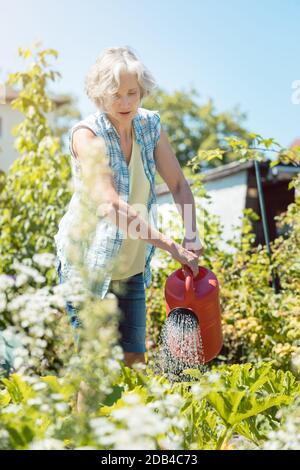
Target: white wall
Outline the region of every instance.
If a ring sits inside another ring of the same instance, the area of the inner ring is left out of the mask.
[[[247,188],[247,171],[240,171],[240,172],[219,180],[209,181],[205,184],[206,189],[211,197],[211,203],[208,207],[206,199],[204,203],[211,213],[219,216],[222,225],[224,225],[222,239],[225,240],[232,238],[233,234],[233,230],[232,226],[237,226],[240,228],[235,233],[240,234],[241,222],[240,218],[242,217],[246,202]],[[221,243],[222,248],[225,248],[225,244]]]
[[[207,208],[209,212],[220,217],[220,221],[223,226],[223,232],[222,239],[220,242],[220,248],[225,248],[229,251],[231,251],[222,240],[227,240],[233,237],[233,232],[232,225],[241,228],[241,220],[238,219],[243,216],[243,209],[245,208],[247,189],[247,171],[241,171],[238,173],[224,177],[222,179],[205,182],[205,186],[210,197],[211,197],[210,204],[203,197],[200,201],[196,200],[197,213],[201,214],[201,207]],[[157,201],[159,205],[167,203],[174,204],[174,200],[170,192],[157,197]],[[205,232],[203,240],[205,244]],[[239,234],[239,229],[235,233]],[[193,186],[191,186],[191,190],[193,191]],[[199,227],[200,233],[201,231],[201,227]]]
[[[10,104],[0,104],[0,117],[2,121],[2,135],[0,135],[0,169],[6,172],[14,160],[19,154],[14,150],[13,145],[15,137],[14,138],[11,132],[14,126],[20,123],[23,119],[23,115],[18,111],[11,108]]]

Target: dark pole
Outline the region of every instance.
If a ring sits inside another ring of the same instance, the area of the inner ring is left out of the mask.
[[[256,180],[258,191],[259,201],[263,227],[264,237],[267,248],[268,255],[271,263],[272,263],[272,254],[270,244],[269,232],[268,227],[267,221],[265,204],[263,191],[261,177],[260,169],[260,165],[258,161],[254,159],[255,170],[256,176]],[[272,286],[276,295],[280,290],[280,284],[278,276],[273,267],[272,268]]]

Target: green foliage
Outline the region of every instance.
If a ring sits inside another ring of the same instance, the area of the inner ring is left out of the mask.
[[[6,173],[4,171],[0,170],[0,194],[3,189],[5,185],[6,177]]]
[[[26,381],[16,374],[12,374],[9,379],[1,379],[5,388],[1,392],[0,406],[1,420],[0,442],[1,448],[5,447],[9,449],[27,449],[29,444],[35,439],[38,440],[44,438],[49,427],[54,425],[56,420],[60,420],[62,415],[69,411],[69,406],[62,402],[70,400],[74,390],[68,386],[60,385],[55,377],[43,377],[39,381],[32,379],[30,384]],[[58,406],[59,403],[63,403],[63,406]]]
[[[107,417],[116,425],[115,417],[129,406],[134,397],[138,396],[143,406],[153,408],[156,403],[158,413],[162,411],[162,405],[165,401],[165,418],[171,413],[173,400],[179,395],[182,399],[179,414],[185,421],[184,428],[180,431],[184,434],[183,449],[189,449],[193,448],[218,449],[225,446],[234,433],[244,436],[258,446],[266,437],[266,433],[278,427],[279,422],[275,416],[277,411],[281,406],[291,404],[299,392],[300,385],[291,373],[273,370],[270,363],[263,363],[255,367],[250,364],[216,367],[210,372],[203,375],[198,371],[187,371],[195,380],[191,382],[170,385],[166,379],[153,375],[150,370],[146,373],[131,370],[126,367],[122,369],[123,377],[118,379],[118,386],[122,386],[123,392],[121,396],[115,395],[116,399],[114,403],[109,406],[102,406],[99,411],[99,415]],[[158,435],[156,445],[161,449]],[[156,399],[159,392],[159,405]]]
[[[263,450],[299,450],[300,446],[300,398],[299,394],[288,406],[283,408],[278,411],[277,416],[281,422],[281,426],[276,430],[269,433],[268,437],[263,446]]]
[[[276,156],[270,163],[271,168],[281,163],[291,163],[297,166],[300,160],[299,153],[300,148],[295,147],[291,149],[284,148],[272,138],[265,139],[259,134],[244,132],[242,139],[238,134],[228,137],[224,137],[228,147],[228,150],[233,160],[241,162],[252,160],[262,161],[266,160],[265,152],[270,154],[274,153]],[[204,149],[200,148],[197,153],[187,164],[195,172],[204,165],[204,162],[222,161],[223,163],[227,163],[225,150],[219,147]]]
[[[300,329],[299,324],[299,271],[297,267],[299,258],[299,224],[297,215],[293,223],[294,227],[287,238],[280,237],[272,244],[273,258],[273,265],[276,269],[280,279],[282,290],[276,295],[271,286],[271,267],[266,249],[261,247],[254,249],[247,253],[241,251],[237,252],[234,258],[234,264],[227,266],[225,270],[220,267],[219,274],[219,279],[222,286],[222,300],[226,353],[231,362],[248,360],[255,361],[262,358],[272,359],[277,367],[289,368],[292,355],[299,352]],[[295,215],[299,208],[295,211],[297,204],[289,206],[289,212],[293,211]],[[281,217],[282,221],[288,220],[285,215]]]
[[[188,371],[194,379],[190,382],[171,384],[164,378],[153,375],[151,370],[144,371],[122,367],[122,373],[118,376],[112,391],[104,402],[84,420],[79,416],[68,417],[68,412],[72,406],[74,387],[53,376],[47,376],[30,385],[15,374],[8,379],[2,380],[4,387],[0,394],[2,428],[8,432],[10,448],[25,449],[34,441],[44,440],[52,428],[51,435],[53,439],[63,441],[68,447],[89,446],[96,448],[116,448],[122,429],[127,431],[128,442],[133,439],[136,430],[130,427],[135,421],[129,418],[139,411],[140,428],[138,440],[142,437],[151,448],[164,449],[167,443],[162,429],[167,429],[171,437],[169,444],[181,443],[181,449],[217,449],[226,448],[233,434],[243,436],[256,445],[261,445],[270,431],[278,429],[280,420],[276,417],[278,409],[284,405],[291,405],[299,393],[299,384],[290,372],[275,371],[268,362],[255,366],[249,364],[217,367],[203,375],[193,371]],[[56,406],[59,402],[66,406]],[[86,433],[82,434],[84,428]]]
[[[52,110],[52,104],[46,93],[46,87],[49,81],[53,81],[61,74],[52,70],[48,70],[47,55],[57,57],[57,52],[51,49],[36,51],[32,62],[26,71],[10,74],[8,84],[13,85],[21,84],[21,88],[18,98],[12,102],[12,108],[17,110],[24,114],[24,120],[12,130],[16,138],[16,149],[20,155],[14,162],[5,178],[1,176],[0,187],[0,255],[1,259],[0,272],[9,272],[14,259],[20,260],[25,257],[31,257],[37,252],[53,252],[53,237],[57,230],[57,225],[64,212],[66,205],[70,198],[70,190],[62,186],[62,181],[68,181],[70,176],[70,169],[67,156],[61,153],[59,137],[54,136],[47,121],[46,114]],[[25,58],[32,57],[32,51],[20,49],[19,54]]]
[[[208,152],[212,149],[218,147],[219,151],[223,156],[221,160],[209,159],[202,162],[202,166],[215,167],[225,163],[229,163],[237,158],[227,144],[226,137],[233,135],[242,138],[246,136],[246,130],[241,126],[245,118],[245,114],[241,113],[237,108],[230,112],[223,112],[217,113],[211,98],[203,106],[196,101],[199,95],[194,88],[187,92],[181,91],[176,91],[172,94],[168,94],[159,88],[154,95],[146,98],[143,102],[143,106],[150,109],[159,109],[160,111],[162,124],[167,134],[171,144],[176,153],[180,165],[184,167],[195,155],[202,151]]]
[[[299,392],[299,384],[290,372],[277,371],[273,370],[270,363],[266,363],[255,367],[250,364],[226,366],[212,369],[217,370],[220,375],[216,385],[212,391],[208,391],[206,398],[223,422],[225,427],[218,440],[217,445],[217,449],[224,445],[225,438],[227,441],[232,436],[233,432],[240,434],[251,440],[258,445],[265,436],[265,431],[258,426],[257,419],[258,415],[263,415],[268,422],[268,427],[264,421],[264,430],[276,425],[275,413],[278,407],[290,404]],[[196,372],[191,374],[201,381],[201,376]]]
[[[237,235],[227,242],[232,252],[221,250],[218,242],[222,236],[222,227],[218,219],[210,214],[209,210],[201,208],[203,197],[211,201],[204,188],[202,175],[194,175],[193,193],[196,202],[197,224],[203,231],[200,235],[205,244],[204,255],[199,263],[213,271],[219,279],[224,339],[224,347],[220,356],[214,361],[231,363],[242,362],[254,362],[264,359],[272,361],[275,367],[290,369],[292,357],[299,354],[300,340],[299,308],[300,286],[299,264],[300,254],[299,196],[295,198],[295,202],[288,207],[287,211],[276,218],[279,227],[290,227],[285,236],[280,236],[271,244],[272,258],[271,264],[266,247],[253,245],[255,239],[252,222],[260,217],[250,209],[245,209],[241,223],[242,230],[233,227]],[[167,253],[159,253],[160,267],[155,274],[148,301],[150,334],[149,345],[154,352],[159,341],[160,332],[165,319],[165,304],[161,287],[165,282],[168,275],[179,267]],[[266,148],[254,149],[252,141],[250,150],[247,140],[241,142],[234,138],[230,141],[238,157],[242,148],[250,152],[250,157],[261,160]],[[291,163],[300,162],[299,154],[294,149],[292,154],[280,147],[279,156],[286,164],[289,157]],[[278,274],[281,285],[280,293],[275,295],[272,285],[272,267]],[[249,138],[258,140],[258,145],[266,145],[268,149],[271,144],[276,144],[273,139],[264,139],[259,135],[249,134]],[[210,158],[210,154],[202,154],[191,161],[189,166],[195,170],[200,166],[202,158]],[[178,243],[182,242],[181,233],[177,231],[170,234]],[[174,221],[173,227],[180,226],[180,216],[173,215]],[[299,175],[293,179],[293,186],[299,189]]]

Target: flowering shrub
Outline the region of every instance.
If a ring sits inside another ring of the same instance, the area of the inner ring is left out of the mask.
[[[46,88],[49,82],[55,80],[59,73],[48,68],[47,56],[57,56],[57,52],[51,49],[38,51],[33,55],[31,51],[19,49],[20,57],[27,59],[32,58],[34,62],[23,72],[19,72],[9,75],[8,85],[14,85],[22,90],[17,97],[11,104],[12,108],[22,114],[25,118],[12,130],[15,137],[15,148],[20,156],[13,163],[5,175],[0,174],[0,271],[9,274],[14,260],[21,260],[27,257],[31,258],[37,253],[54,252],[54,235],[57,230],[57,221],[62,217],[71,194],[71,187],[67,185],[62,189],[61,181],[69,181],[71,174],[68,158],[62,151],[59,137],[53,134],[45,114],[52,111],[53,105],[47,94]],[[51,277],[50,272],[47,277],[50,284]]]
[[[300,446],[300,404],[299,397],[295,397],[297,398],[291,403],[291,405],[277,412],[277,419],[281,419],[281,425],[279,429],[272,431],[270,431],[264,444],[263,449],[266,450],[299,450]]]
[[[47,377],[21,377],[15,374],[3,380],[4,387],[0,394],[1,418],[0,444],[2,448],[32,449],[61,448],[130,449],[217,449],[225,448],[233,434],[243,436],[247,442],[260,446],[266,441],[266,437],[279,429],[280,417],[276,414],[281,406],[291,404],[299,392],[299,385],[290,372],[273,371],[270,364],[262,364],[256,367],[247,364],[219,367],[200,376],[194,371],[190,371],[193,378],[191,382],[171,384],[164,378],[153,375],[150,369],[143,370],[143,366],[137,366],[132,370],[122,366],[115,378],[110,389],[103,390],[102,399],[84,415],[71,414],[74,385],[69,383],[68,378]]]

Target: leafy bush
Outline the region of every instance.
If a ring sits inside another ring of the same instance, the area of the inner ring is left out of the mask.
[[[98,406],[84,417],[79,415],[70,414],[74,389],[65,379],[48,376],[38,379],[24,379],[17,375],[2,380],[4,386],[0,396],[2,429],[1,433],[2,447],[22,449],[31,448],[43,448],[52,443],[57,448],[134,449],[217,449],[226,448],[233,434],[243,436],[257,446],[262,445],[269,433],[279,429],[280,420],[275,416],[281,406],[291,404],[299,392],[299,384],[290,372],[274,371],[270,364],[262,364],[255,367],[249,364],[218,367],[203,375],[199,375],[194,371],[190,371],[193,377],[192,382],[171,384],[164,378],[153,375],[150,370],[144,370],[138,367],[134,370],[123,367],[110,391]]]
[[[197,223],[203,230],[202,238],[205,243],[205,253],[199,263],[215,272],[219,282],[224,338],[224,347],[217,361],[232,363],[241,362],[255,362],[262,359],[272,361],[275,367],[289,369],[292,356],[300,353],[300,325],[299,321],[300,289],[300,231],[299,216],[300,196],[296,197],[295,203],[290,204],[286,212],[277,217],[279,226],[290,226],[289,232],[271,242],[272,264],[265,246],[253,247],[254,236],[251,222],[259,217],[250,209],[245,209],[242,221],[242,233],[227,242],[231,251],[224,251],[219,244],[222,232],[222,227],[217,217],[211,215],[207,209],[200,209],[203,204],[203,198],[211,199],[205,192],[201,176],[196,175],[193,187],[197,211]],[[179,268],[167,252],[159,252],[154,261],[157,267],[148,299],[149,323],[149,346],[155,351],[166,314],[163,289],[167,276]],[[182,239],[182,233],[175,227],[181,227],[180,216],[172,209],[163,207],[158,209],[163,212],[162,231],[167,232],[180,243]],[[280,279],[281,289],[276,295],[272,287],[272,269],[276,270]],[[299,185],[299,175],[292,180],[294,185]],[[171,217],[174,224],[169,229],[168,222]],[[170,216],[166,215],[166,210],[170,210]]]
[[[57,56],[56,51],[50,49],[37,51],[33,62],[27,71],[10,74],[8,84],[13,85],[21,84],[21,90],[17,99],[12,102],[11,106],[24,114],[24,120],[12,130],[16,138],[15,145],[16,149],[20,155],[13,163],[5,177],[1,175],[0,184],[0,272],[9,273],[14,260],[21,260],[27,257],[32,258],[35,253],[48,252],[54,252],[54,235],[57,230],[57,225],[65,210],[66,205],[70,198],[70,187],[63,187],[61,182],[70,180],[71,171],[67,156],[61,152],[59,138],[54,136],[48,124],[46,114],[52,110],[52,104],[46,93],[46,87],[50,79],[54,80],[59,73],[48,69],[47,56]],[[31,51],[19,49],[20,56],[24,58],[32,57]]]

